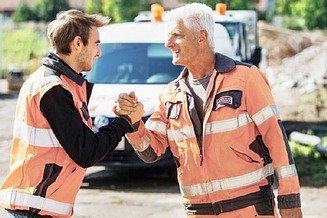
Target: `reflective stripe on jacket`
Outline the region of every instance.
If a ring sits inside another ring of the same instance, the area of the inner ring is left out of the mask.
[[[159,158],[169,147],[177,163],[178,179],[185,204],[194,204],[213,203],[225,200],[234,199],[248,194],[257,192],[261,187],[273,184],[273,175],[275,171],[279,181],[278,198],[279,208],[290,208],[300,206],[299,185],[297,173],[284,130],[279,119],[279,115],[266,77],[257,67],[240,63],[220,54],[216,54],[216,66],[206,90],[205,109],[205,116],[202,124],[196,122],[194,110],[191,106],[193,99],[191,93],[184,82],[187,76],[187,68],[183,71],[179,78],[167,85],[160,95],[154,112],[145,124],[141,122],[138,131],[127,135],[127,139],[133,144],[142,159],[149,162]]]
[[[71,159],[60,144],[46,119],[40,110],[40,102],[44,94],[53,87],[59,85],[66,89],[71,93],[75,105],[80,114],[84,123],[91,128],[92,122],[90,118],[85,118],[85,108],[87,100],[86,89],[86,82],[82,82],[81,86],[69,78],[65,74],[51,75],[46,75],[49,68],[42,66],[30,76],[21,89],[17,102],[16,114],[14,124],[14,130],[10,163],[10,171],[1,188],[0,195],[0,202],[3,207],[13,210],[30,210],[37,212],[41,215],[50,215],[54,217],[70,217],[73,212],[73,205],[78,191],[82,182],[86,169],[79,166]]]

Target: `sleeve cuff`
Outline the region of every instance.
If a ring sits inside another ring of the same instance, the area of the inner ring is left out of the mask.
[[[287,209],[292,208],[301,207],[301,205],[300,194],[290,194],[288,195],[281,195],[277,197],[278,204],[278,208],[281,209]]]

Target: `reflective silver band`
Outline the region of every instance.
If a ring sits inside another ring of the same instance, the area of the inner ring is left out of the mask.
[[[180,184],[180,189],[183,196],[188,197],[209,194],[217,191],[224,190],[239,188],[253,184],[262,180],[269,176],[273,175],[274,171],[272,164],[268,164],[262,168],[253,172],[245,174],[240,176],[223,179],[216,180],[205,183],[201,183],[189,186],[184,186]]]

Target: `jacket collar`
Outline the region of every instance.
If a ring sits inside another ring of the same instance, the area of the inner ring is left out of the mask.
[[[216,53],[215,56],[215,68],[218,73],[227,73],[234,69],[236,66],[235,61],[232,59],[220,53]],[[173,81],[176,85],[178,82],[178,81],[186,77],[188,73],[188,70],[185,66],[184,68],[178,77],[178,78]]]
[[[227,73],[234,69],[236,65],[234,60],[222,54],[218,53],[216,53],[215,56],[216,61],[215,68],[216,69],[218,73]]]
[[[56,71],[61,74],[61,73],[65,75],[80,86],[82,85],[85,80],[81,73],[80,75],[75,71],[65,62],[61,59],[55,54],[51,52],[52,53],[49,53],[48,57],[42,59],[41,62],[44,66],[48,67]]]

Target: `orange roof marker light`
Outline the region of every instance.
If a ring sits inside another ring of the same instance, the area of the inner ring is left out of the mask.
[[[217,3],[216,6],[216,12],[220,15],[225,15],[227,9],[227,5],[223,3]]]
[[[157,22],[161,22],[162,20],[162,19],[164,12],[164,8],[159,4],[153,4],[152,3],[151,8],[152,21]]]

